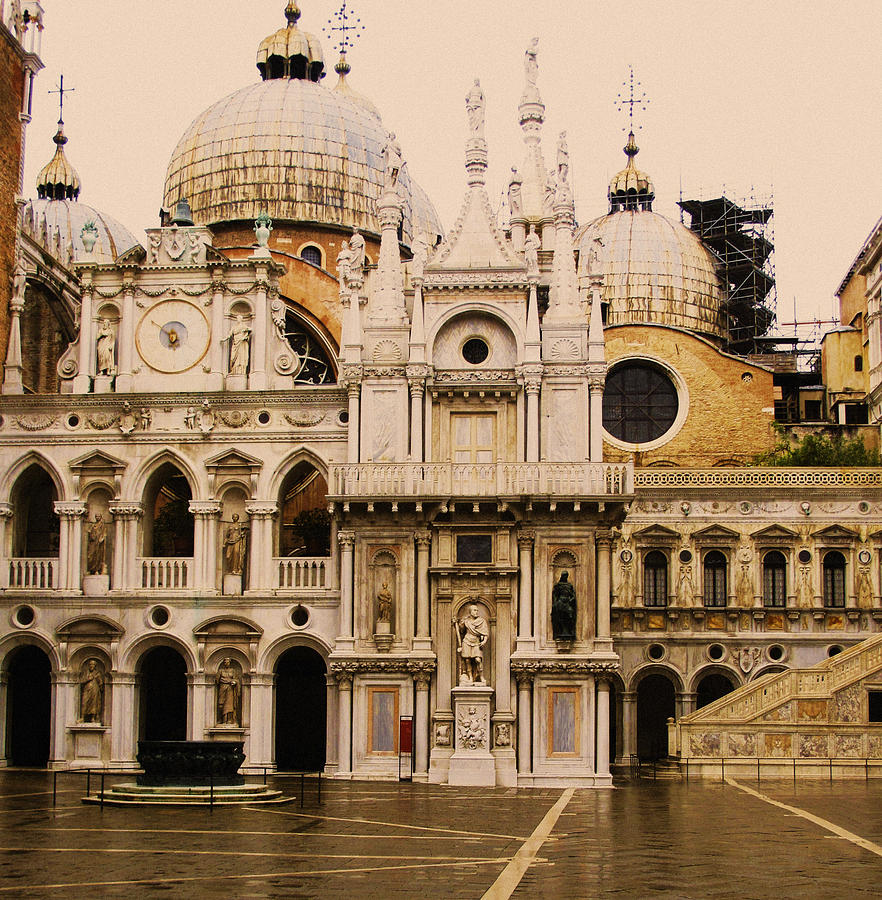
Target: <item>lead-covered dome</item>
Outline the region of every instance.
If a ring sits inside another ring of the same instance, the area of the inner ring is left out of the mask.
[[[374,206],[383,185],[386,130],[371,104],[347,86],[340,68],[341,82],[334,88],[324,87],[314,38],[307,39],[296,28],[296,19],[289,3],[289,27],[263,42],[258,59],[263,81],[244,88],[215,103],[195,119],[177,145],[167,171],[163,204],[169,209],[186,197],[197,223],[206,225],[254,219],[264,211],[275,221],[297,221],[380,233]],[[437,214],[424,192],[409,178],[406,167],[398,177],[405,207],[401,239],[408,245],[418,233],[429,239],[430,246],[441,232]]]

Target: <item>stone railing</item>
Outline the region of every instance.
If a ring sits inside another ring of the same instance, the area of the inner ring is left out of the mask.
[[[273,559],[274,570],[276,574],[276,581],[275,588],[283,591],[290,590],[305,591],[326,589],[330,584],[330,559],[326,557],[278,557]]]
[[[59,560],[56,556],[49,558],[9,558],[5,571],[7,583],[3,586],[12,589],[35,590],[56,590],[58,586],[58,572]]]
[[[846,487],[882,487],[882,468],[785,468],[752,466],[740,468],[679,469],[669,468],[643,468],[636,471],[634,477],[636,489],[683,488],[751,488],[788,487],[792,488],[819,487],[841,488]]]
[[[512,497],[526,496],[559,498],[606,497],[633,494],[634,475],[632,463],[518,463],[499,462],[487,464],[420,463],[371,463],[333,466],[330,475],[330,495],[347,498],[393,498],[398,499],[444,497]]]
[[[190,575],[194,565],[194,559],[182,557],[165,558],[153,557],[137,558],[137,563],[139,575],[139,585],[142,589],[166,591],[187,590],[190,586]]]

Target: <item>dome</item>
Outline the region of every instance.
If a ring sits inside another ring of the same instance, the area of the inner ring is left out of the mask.
[[[39,199],[31,202],[25,212],[27,218],[33,217],[33,227],[36,233],[42,233],[45,224],[46,243],[50,245],[57,241],[62,251],[72,247],[73,261],[95,261],[110,262],[139,243],[138,239],[121,223],[86,204],[71,200]],[[83,227],[89,222],[93,222],[99,233],[92,255],[86,253],[81,234]]]
[[[611,179],[608,194],[611,210],[622,209],[640,209],[651,210],[654,197],[654,187],[650,176],[636,168],[635,159],[639,151],[633,131],[629,135],[628,142],[623,150],[628,158],[627,166]]]
[[[264,39],[259,47],[257,55],[257,66],[264,79],[287,77],[306,78],[312,81],[317,81],[324,77],[324,61],[320,41],[313,35],[299,30],[296,24],[301,14],[299,9],[293,1],[287,4],[285,12],[287,26]]]
[[[45,198],[76,200],[80,192],[80,180],[76,171],[66,158],[64,147],[68,140],[63,131],[63,121],[59,119],[58,128],[53,140],[56,145],[56,151],[52,159],[40,171],[37,178],[37,185],[38,197]]]
[[[714,258],[698,237],[686,227],[659,214],[645,209],[618,209],[585,225],[576,234],[576,243],[580,251],[580,269],[584,274],[603,275],[602,302],[608,306],[607,325],[652,323],[684,328],[716,338],[726,338],[720,309],[724,295],[715,270]]]

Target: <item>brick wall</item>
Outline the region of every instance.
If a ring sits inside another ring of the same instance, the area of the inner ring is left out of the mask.
[[[57,393],[59,388],[57,365],[61,355],[68,346],[68,342],[52,308],[38,288],[29,288],[27,302],[21,317],[22,362],[22,380],[26,392],[43,393]]]
[[[14,264],[16,213],[14,201],[19,188],[21,124],[19,118],[24,76],[14,39],[10,37],[4,26],[0,25],[0,363],[4,359],[8,337],[8,305],[11,292],[11,281]]]

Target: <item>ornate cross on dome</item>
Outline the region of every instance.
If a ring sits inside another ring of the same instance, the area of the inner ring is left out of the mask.
[[[353,48],[357,38],[363,34],[365,27],[348,6],[348,0],[343,0],[341,7],[332,16],[323,30],[330,40],[334,42],[338,49],[341,57],[345,57],[347,51]]]
[[[623,92],[618,93],[614,104],[620,112],[624,112],[625,107],[628,107],[629,120],[628,127],[629,132],[634,132],[634,115],[635,107],[641,111],[645,111],[650,102],[642,88],[641,82],[635,80],[633,66],[629,65],[629,79],[622,83],[627,92],[627,96],[623,96]],[[642,129],[642,125],[637,124],[637,130]]]
[[[48,94],[59,94],[59,104],[60,108],[59,119],[59,123],[63,122],[63,112],[64,94],[73,92],[77,89],[71,88],[64,88],[64,77],[62,73],[60,76],[59,85],[57,90],[50,90]]]

